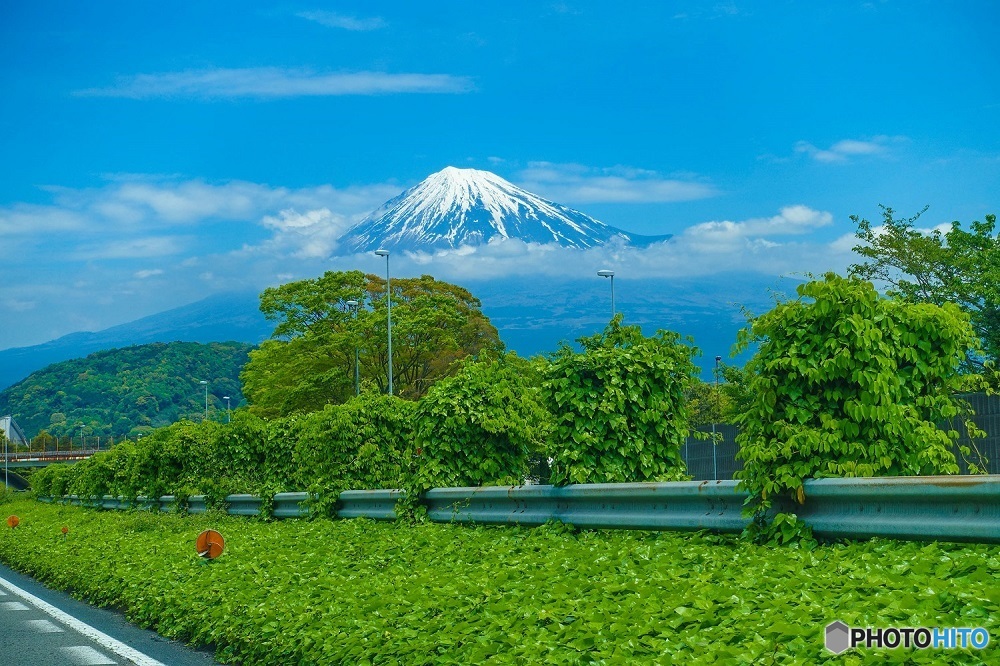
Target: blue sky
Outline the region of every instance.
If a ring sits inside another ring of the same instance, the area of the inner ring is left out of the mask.
[[[1000,48],[995,37],[1000,11],[994,2],[628,2],[104,3],[0,1],[0,308],[11,315],[0,329],[0,349],[43,342],[68,332],[103,328],[220,292],[260,288],[342,267],[379,271],[379,258],[342,256],[335,244],[341,232],[387,199],[448,165],[490,170],[525,188],[634,233],[675,235],[675,242],[646,251],[608,249],[563,259],[555,249],[520,245],[440,257],[397,257],[395,271],[469,282],[531,271],[570,279],[610,265],[622,275],[660,277],[721,273],[771,275],[844,268],[851,260],[852,214],[878,218],[880,202],[908,216],[930,205],[920,223],[968,222],[1000,209]]]

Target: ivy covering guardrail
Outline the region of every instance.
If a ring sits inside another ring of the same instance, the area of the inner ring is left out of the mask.
[[[508,487],[434,488],[420,498],[431,521],[536,526],[555,520],[583,528],[741,532],[750,520],[741,514],[747,495],[732,481],[659,483],[587,484],[563,486],[532,485]],[[805,481],[804,504],[783,503],[779,510],[796,515],[821,538],[885,537],[913,540],[937,540],[1000,543],[1000,475],[821,479]],[[341,492],[335,515],[340,518],[396,519],[396,505],[405,499],[405,490],[353,490]],[[227,513],[246,516],[260,515],[266,506],[268,515],[278,518],[307,517],[310,513],[308,493],[296,492],[275,494],[271,503],[252,495],[230,495],[224,499]],[[159,499],[141,498],[131,501],[108,496],[100,499],[65,496],[58,501],[108,509],[175,510],[180,504],[168,495]],[[204,513],[209,509],[205,496],[191,496],[182,504],[189,513]]]

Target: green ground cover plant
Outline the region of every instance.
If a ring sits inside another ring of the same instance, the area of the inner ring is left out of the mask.
[[[575,531],[563,525],[528,529],[321,520],[264,522],[225,516],[104,512],[16,499],[3,505],[0,512],[21,517],[18,529],[0,529],[0,561],[91,602],[121,608],[133,622],[197,645],[215,645],[218,659],[229,664],[459,664],[482,663],[732,664],[997,663],[1000,658],[995,642],[982,651],[855,650],[835,657],[823,647],[823,627],[838,619],[852,626],[985,626],[996,638],[1000,604],[1000,547],[992,545],[925,544],[885,540],[776,550],[727,536],[617,531]],[[223,556],[204,565],[194,554],[194,538],[206,527],[221,530],[228,545]]]

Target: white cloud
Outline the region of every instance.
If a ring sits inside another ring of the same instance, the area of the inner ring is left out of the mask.
[[[814,210],[806,206],[796,205],[783,208],[778,215],[768,218],[751,219],[739,222],[725,221],[714,221],[697,224],[685,230],[681,236],[692,245],[704,246],[712,252],[711,248],[756,242],[767,236],[802,235],[832,223],[834,217],[829,213]]]
[[[208,218],[237,219],[248,217],[261,203],[261,199],[271,198],[271,190],[258,184],[237,182],[215,187],[199,181],[189,181],[166,187],[152,183],[125,183],[117,188],[114,204],[122,211],[128,211],[127,217],[132,219],[148,210],[154,217],[169,222],[194,222]]]
[[[845,163],[856,157],[871,156],[877,156],[884,157],[890,155],[890,146],[905,141],[904,137],[875,136],[870,140],[845,139],[836,142],[826,149],[821,149],[806,141],[798,141],[795,146],[795,152],[807,155],[816,161],[826,163]]]
[[[253,264],[271,256],[276,263],[328,257],[336,251],[336,241],[346,228],[401,191],[399,185],[381,184],[335,188],[329,185],[294,189],[241,181],[221,183],[133,175],[118,177],[103,186],[80,189],[46,187],[53,200],[48,204],[16,204],[0,208],[0,234],[7,238],[8,255],[2,268],[6,280],[15,285],[24,280],[52,279],[67,283],[62,276],[80,272],[93,274],[95,264],[112,274],[104,279],[120,285],[157,282],[151,279],[168,272],[173,280],[181,281],[210,265],[206,258],[235,253],[217,287],[245,288],[262,280]],[[143,264],[152,259],[163,259],[156,268]],[[185,288],[177,283],[177,298]],[[268,266],[265,275],[277,271]]]
[[[832,214],[800,205],[785,207],[776,216],[738,221],[708,222],[694,225],[671,239],[642,248],[616,243],[584,250],[562,248],[553,244],[543,245],[515,240],[496,241],[480,247],[465,247],[452,251],[401,253],[394,255],[394,271],[401,275],[429,273],[443,279],[466,280],[503,278],[514,275],[534,275],[566,278],[591,274],[602,268],[615,268],[621,278],[686,277],[735,272],[748,272],[766,275],[780,275],[842,271],[854,260],[850,247],[813,238],[815,231],[832,223]],[[335,259],[342,266],[371,266],[365,270],[379,270],[366,254]]]
[[[848,253],[852,252],[853,248],[859,244],[859,240],[855,234],[851,233],[849,234],[843,234],[830,243],[830,247],[834,252]]]
[[[205,70],[136,75],[120,78],[114,86],[77,91],[76,95],[94,97],[115,97],[135,99],[166,98],[279,98],[311,96],[377,95],[412,93],[437,93],[454,94],[470,92],[475,88],[470,77],[444,74],[365,72],[318,73],[307,69],[286,69],[271,67],[258,68],[227,69],[221,68]]]
[[[136,259],[171,256],[183,253],[187,249],[189,239],[179,237],[159,236],[106,241],[99,243],[82,245],[73,253],[72,258],[77,260],[88,261],[112,259]]]
[[[692,177],[664,177],[654,171],[623,166],[598,168],[575,164],[560,164],[544,162],[532,162],[515,177],[518,185],[554,201],[574,204],[581,203],[624,203],[688,201],[716,196],[717,191],[709,182]]]
[[[353,220],[358,219],[400,192],[400,187],[392,184],[376,184],[338,189],[328,185],[310,188],[292,189],[242,181],[210,183],[200,180],[176,180],[134,176],[126,179],[120,178],[102,187],[81,189],[50,187],[44,188],[55,196],[50,205],[20,204],[0,208],[0,232],[12,235],[20,233],[36,235],[40,232],[125,233],[138,229],[190,227],[214,220],[255,223],[262,217],[289,208],[309,210],[323,208],[337,211]]]
[[[318,23],[325,26],[353,31],[368,31],[380,29],[386,27],[386,22],[380,17],[359,18],[324,10],[298,12],[296,16]]]
[[[283,210],[276,216],[265,216],[261,222],[265,227],[275,230],[275,235],[261,246],[254,248],[254,251],[289,255],[301,259],[330,257],[337,248],[337,239],[351,226],[352,221],[343,215],[333,213],[326,208],[300,212],[290,209]]]
[[[35,309],[37,306],[37,301],[31,300],[24,300],[13,298],[4,298],[0,303],[5,311],[10,312],[26,312]]]
[[[86,226],[88,220],[76,211],[33,204],[16,204],[6,208],[0,207],[0,235],[7,236],[31,236],[53,232],[64,232],[78,230]]]

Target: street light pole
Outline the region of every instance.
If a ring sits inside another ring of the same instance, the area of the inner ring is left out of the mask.
[[[611,284],[611,299],[612,319],[614,319],[616,312],[615,303],[614,280],[615,271],[608,269],[603,269],[596,272],[600,277],[610,278]]]
[[[359,350],[356,340],[355,349],[354,376],[355,380],[355,393],[358,397],[360,393],[359,370]],[[358,312],[360,304],[358,300],[346,300],[346,305],[353,310],[355,325],[355,336],[356,334],[356,321],[358,316]]]
[[[231,405],[230,400],[231,400],[230,396],[223,396],[223,399],[226,400],[227,406],[227,423],[231,423]]]
[[[204,420],[207,421],[208,419],[208,381],[202,379],[199,383],[203,385],[205,389],[205,411]]]
[[[374,254],[386,257],[387,277],[387,313],[388,347],[388,394],[393,395],[393,371],[391,321],[391,289],[389,267],[389,251],[385,249],[377,249]]]
[[[716,410],[713,414],[712,432],[713,450],[713,472],[714,480],[718,480],[717,452],[716,429],[716,421],[719,416],[720,405],[719,386],[719,367],[722,357],[717,355],[715,358],[715,388]]]
[[[80,424],[81,434],[81,450],[85,450],[84,424]]]

